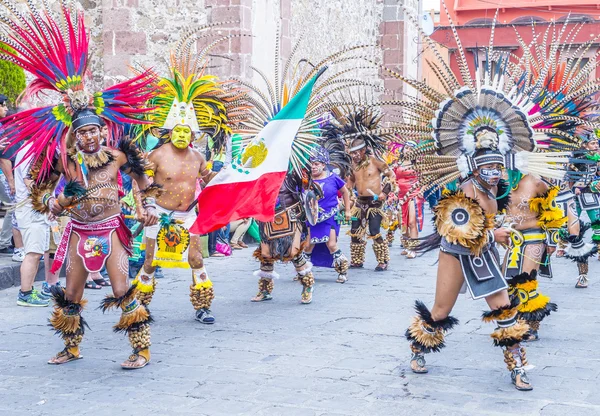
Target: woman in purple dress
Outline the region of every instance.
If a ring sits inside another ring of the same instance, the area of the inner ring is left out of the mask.
[[[338,247],[337,240],[340,228],[338,220],[339,207],[338,196],[343,200],[345,218],[347,222],[351,219],[350,210],[350,195],[344,181],[333,170],[339,170],[343,167],[333,163],[330,157],[330,152],[324,147],[317,147],[310,158],[312,180],[321,187],[323,197],[318,202],[318,207],[315,226],[307,223],[309,248],[305,251],[311,256],[311,260],[314,266],[327,267],[333,267],[338,273],[337,283],[343,283],[347,282],[348,261],[346,257]],[[331,146],[330,150],[334,151],[341,151],[345,157],[343,145],[340,146]]]

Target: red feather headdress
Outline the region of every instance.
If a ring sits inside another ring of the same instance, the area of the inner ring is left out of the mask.
[[[17,113],[4,126],[9,147],[23,140],[29,140],[33,143],[26,156],[34,156],[35,161],[44,154],[40,175],[42,179],[51,169],[52,157],[59,147],[62,158],[67,157],[66,137],[70,129],[73,113],[88,107],[105,120],[109,130],[108,146],[115,146],[122,133],[124,124],[143,124],[143,114],[153,110],[143,106],[154,95],[151,86],[156,79],[152,71],[146,71],[133,78],[98,92],[89,92],[84,84],[88,74],[89,35],[86,31],[82,12],[73,12],[61,1],[59,16],[54,16],[45,2],[43,10],[38,10],[28,1],[29,12],[21,14],[12,3],[0,1],[12,14],[8,17],[0,17],[0,24],[6,35],[0,35],[0,43],[10,49],[0,53],[0,58],[17,64],[32,75],[34,79],[24,92],[23,97],[36,96],[43,92],[58,92],[62,98],[54,105],[32,109]]]

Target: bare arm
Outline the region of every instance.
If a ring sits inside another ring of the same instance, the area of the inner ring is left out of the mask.
[[[2,172],[5,176],[9,185],[10,190],[11,194],[13,194],[14,196],[15,190],[15,183],[13,174],[12,165],[11,161],[8,159],[0,159],[0,168]]]
[[[207,167],[207,162],[204,156],[199,152],[197,152],[197,155],[200,162],[199,172],[199,176],[202,180],[202,181],[205,185],[209,183],[217,174],[217,172],[210,171]]]
[[[136,206],[137,215],[140,221],[146,226],[152,226],[158,222],[158,217],[155,205],[155,198],[147,195],[142,198],[142,208]],[[127,169],[125,172],[133,179],[142,193],[151,188],[152,182],[150,178],[144,173],[140,174],[131,169]],[[127,157],[123,152],[115,151],[117,158],[116,162],[117,162],[119,169],[128,162]]]
[[[344,204],[346,221],[350,220],[351,215],[350,214],[351,208],[350,193],[347,187],[345,186],[341,188],[342,197]]]

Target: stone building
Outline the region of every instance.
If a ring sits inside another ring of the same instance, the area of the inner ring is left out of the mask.
[[[404,20],[403,3],[418,14],[421,0],[76,0],[85,11],[87,24],[92,36],[92,66],[96,74],[104,74],[104,79],[94,79],[98,83],[110,84],[128,74],[128,66],[135,65],[154,68],[160,73],[167,72],[169,51],[185,30],[214,22],[231,22],[219,28],[221,33],[241,35],[219,45],[213,52],[227,58],[216,60],[211,72],[224,76],[237,76],[247,79],[254,76],[251,66],[257,66],[268,74],[273,71],[275,38],[279,27],[281,36],[281,51],[284,58],[289,54],[293,44],[303,35],[303,40],[299,46],[298,55],[316,61],[345,47],[360,44],[370,44],[375,46],[369,49],[370,58],[399,72],[417,78],[420,66],[416,31]],[[387,89],[386,95],[398,97],[402,87],[401,83],[383,76],[375,67],[359,75]],[[25,7],[26,0],[13,0]]]

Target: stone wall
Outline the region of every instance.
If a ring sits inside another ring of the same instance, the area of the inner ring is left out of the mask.
[[[215,59],[211,64],[211,72],[221,76],[237,76],[258,81],[250,68],[254,64],[271,76],[274,68],[273,52],[275,35],[280,27],[282,58],[286,58],[295,42],[304,35],[296,55],[316,62],[328,55],[349,46],[364,44],[374,45],[363,53],[373,60],[406,72],[404,59],[407,46],[404,25],[398,0],[75,0],[85,12],[87,26],[91,34],[91,67],[95,83],[109,85],[131,75],[130,66],[152,67],[160,74],[167,74],[169,52],[184,31],[208,23],[230,21],[219,29],[219,33],[237,36],[219,45],[213,52],[227,59]],[[377,67],[348,74],[369,81],[376,85],[384,85]],[[401,88],[399,83],[385,81],[385,87],[400,92]],[[417,9],[420,0],[404,0]],[[12,0],[19,2],[25,8],[25,0]]]

